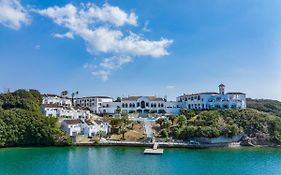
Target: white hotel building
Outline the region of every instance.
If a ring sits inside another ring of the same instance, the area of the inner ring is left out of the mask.
[[[106,96],[89,96],[91,97],[86,97],[76,98],[75,101],[75,105],[78,106],[85,108],[87,108],[94,113],[101,113],[102,104],[106,103],[110,103],[113,102],[113,98]]]
[[[80,118],[84,116],[88,116],[89,112],[86,110],[81,110],[87,108],[92,112],[98,114],[114,114],[118,113],[118,108],[123,112],[145,114],[151,113],[180,114],[180,107],[189,110],[197,110],[220,109],[242,109],[246,108],[246,94],[239,92],[231,92],[225,93],[225,85],[221,84],[219,87],[219,92],[209,92],[190,94],[185,94],[181,96],[177,97],[177,101],[168,101],[164,98],[161,98],[153,96],[130,96],[123,98],[119,101],[113,101],[113,98],[106,96],[94,96],[78,98],[74,99],[74,105],[78,108],[71,111],[75,107],[71,107],[71,99],[62,97],[55,95],[47,95],[43,96],[43,103],[45,105],[43,109],[44,113],[48,116],[74,116],[70,118]],[[57,104],[57,107],[52,106]]]
[[[102,113],[114,114],[117,113],[117,108],[119,107],[121,108],[121,112],[136,113],[144,114],[153,113],[171,113],[171,114],[175,113],[179,113],[182,103],[180,102],[170,101],[166,101],[166,99],[153,96],[128,96],[130,97],[123,98],[122,97],[121,102],[111,102],[103,103],[102,107],[100,111]]]
[[[246,95],[245,93],[237,92],[231,92],[225,93],[225,85],[221,84],[219,86],[219,92],[208,92],[185,95],[187,94],[177,97],[177,101],[182,103],[184,108],[188,110],[198,110],[219,109],[242,109],[246,108]]]

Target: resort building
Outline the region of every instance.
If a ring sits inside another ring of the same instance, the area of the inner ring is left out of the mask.
[[[179,109],[183,106],[181,102],[171,102],[173,101],[167,102],[166,98],[161,98],[153,96],[130,96],[125,98],[121,98],[121,102],[111,102],[103,103],[103,105],[100,111],[100,113],[114,114],[120,112],[137,113],[141,114],[156,113],[164,113],[162,114],[169,113],[179,113]]]
[[[75,119],[82,118],[88,118],[90,115],[90,111],[86,109],[79,107],[75,107],[63,106],[56,104],[44,104],[40,106],[43,113],[45,116],[54,117],[59,117]]]
[[[106,96],[91,96],[89,97],[76,98],[75,101],[75,105],[78,106],[85,108],[87,108],[94,113],[100,113],[100,108],[101,108],[103,103],[113,102],[113,98]]]
[[[184,95],[177,97],[177,101],[182,103],[184,108],[188,110],[192,109],[193,110],[199,110],[218,109],[230,109],[228,108],[237,109],[242,109],[246,108],[246,95],[245,93],[237,92],[231,92],[225,93],[225,85],[221,84],[219,86],[219,92],[207,92]]]
[[[68,134],[70,136],[84,135],[90,137],[97,135],[97,133],[101,131],[107,134],[110,132],[110,125],[107,123],[100,120],[78,119],[68,119],[62,121],[61,126],[62,130]]]
[[[91,137],[97,135],[97,133],[101,131],[105,133],[106,134],[108,134],[110,131],[110,125],[107,123],[100,120],[84,120],[83,127],[83,134],[89,136],[87,137]]]
[[[82,130],[82,121],[79,119],[69,119],[71,120],[66,120],[62,121],[61,126],[64,132],[65,132],[70,136],[76,136],[80,134],[81,134]]]
[[[45,94],[41,97],[43,98],[42,103],[43,104],[54,104],[62,106],[70,106],[68,107],[72,106],[72,102],[71,98],[59,96],[60,95],[50,94]]]

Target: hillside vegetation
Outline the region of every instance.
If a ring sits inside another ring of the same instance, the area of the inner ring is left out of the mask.
[[[281,117],[281,102],[276,100],[264,99],[252,99],[248,98],[247,101],[247,107],[250,108],[265,112],[267,112],[275,115]]]
[[[163,137],[172,137],[176,139],[180,139],[187,140],[191,139],[195,137],[206,137],[210,138],[222,136],[229,137],[239,134],[243,134],[248,137],[249,141],[254,144],[263,144],[267,145],[274,144],[281,144],[281,118],[274,115],[252,109],[247,109],[239,110],[231,109],[229,110],[215,110],[198,112],[190,111],[186,111],[182,110],[182,115],[172,115],[167,119],[160,119],[158,122],[161,128],[160,135]]]
[[[40,105],[42,100],[41,95],[37,90],[18,90],[12,93],[6,93],[0,94],[0,146],[37,146],[60,145],[66,145],[70,143],[69,139],[60,129],[55,118],[50,118],[43,116],[40,110]]]

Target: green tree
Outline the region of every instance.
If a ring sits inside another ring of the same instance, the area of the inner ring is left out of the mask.
[[[174,125],[174,121],[178,118],[178,115],[170,115],[168,116],[169,120],[173,123],[171,124]]]
[[[180,115],[178,118],[177,122],[179,127],[181,128],[187,124],[187,120],[185,116],[184,115]]]
[[[127,132],[127,128],[126,127],[122,127],[120,130],[120,131],[122,135],[122,139],[125,140],[125,133]]]
[[[97,132],[96,135],[99,136],[100,140],[102,137],[106,137],[106,132],[101,130]]]
[[[70,138],[61,131],[56,118],[51,118],[43,116],[40,109],[39,105],[41,102],[38,91],[34,90],[17,90],[16,92],[0,94],[0,102],[1,106],[0,111],[0,146],[37,146],[60,145],[67,145],[71,143]]]
[[[117,106],[116,110],[117,114],[120,114],[122,109],[121,108],[120,106]]]
[[[66,97],[68,95],[68,91],[66,90],[65,90],[61,92],[61,96],[64,97]]]
[[[119,102],[121,102],[122,98],[121,100],[121,97],[116,97],[118,98],[114,101]]]
[[[168,130],[166,128],[162,130],[161,130],[160,134],[162,138],[168,138],[169,136]]]

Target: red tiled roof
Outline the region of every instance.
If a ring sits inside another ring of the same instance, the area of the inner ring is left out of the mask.
[[[106,96],[84,96],[86,97],[74,98],[77,99],[90,98],[100,98],[113,99],[112,97]]]
[[[42,107],[47,108],[63,108],[63,106],[56,104],[42,104]]]
[[[201,95],[216,95],[219,93],[215,92],[200,92],[202,93],[197,93],[186,95],[187,96]],[[185,97],[183,96],[185,95],[181,96],[179,97]]]
[[[94,120],[95,123],[99,125],[103,123],[101,120]]]
[[[62,97],[60,95],[52,94],[43,94],[43,96],[48,97]]]
[[[229,92],[225,94],[236,95],[247,95],[245,93],[239,92]]]
[[[66,120],[62,121],[69,125],[78,124],[83,123],[79,120],[81,119],[71,119],[70,120]]]
[[[146,98],[151,101],[164,101],[164,99],[163,98],[159,98],[154,96],[130,96],[126,98],[122,98],[122,101],[136,101],[140,98],[142,97]]]

